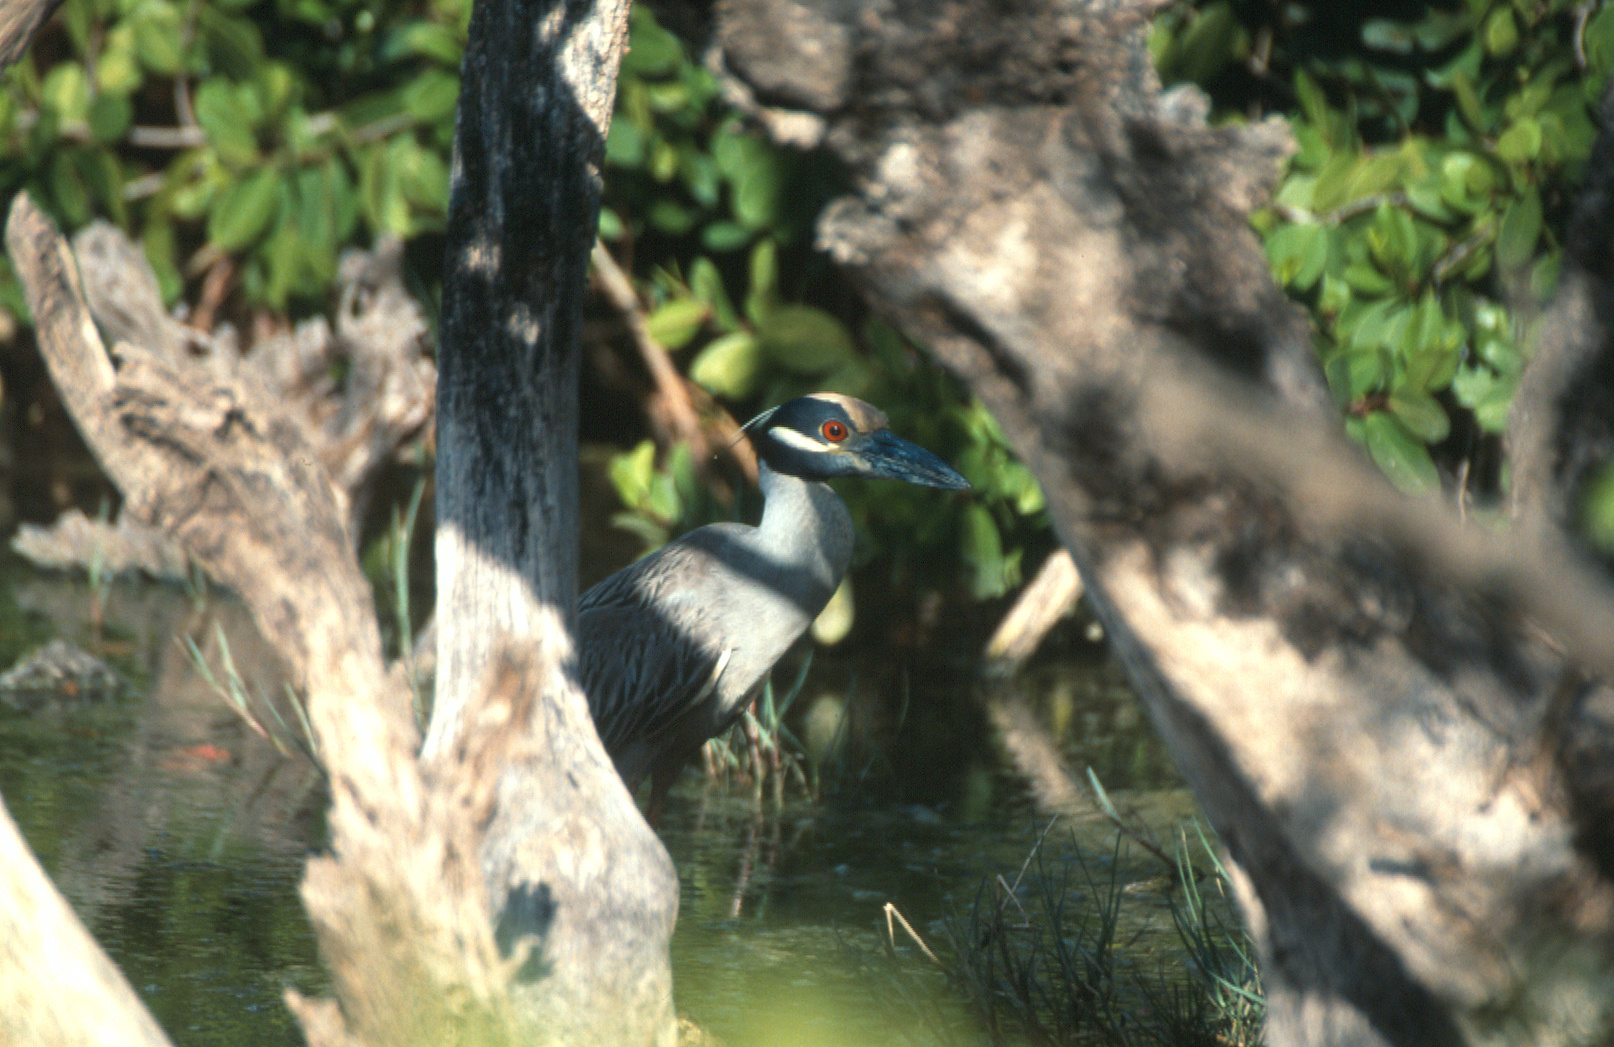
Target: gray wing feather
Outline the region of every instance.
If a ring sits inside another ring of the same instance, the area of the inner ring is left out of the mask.
[[[689,599],[680,594],[702,589],[688,582],[704,570],[704,556],[686,545],[675,543],[591,588],[578,602],[579,668],[599,734],[608,752],[617,757],[631,741],[649,739],[667,729],[684,713],[710,693],[726,659],[726,653],[714,640],[715,624],[703,611],[699,598]]]

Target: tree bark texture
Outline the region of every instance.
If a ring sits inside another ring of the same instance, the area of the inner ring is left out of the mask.
[[[50,17],[64,0],[12,0],[0,6],[0,68],[11,65],[22,57],[40,26]]]
[[[1271,189],[1290,146],[1282,121],[1210,130],[1196,93],[1160,90],[1145,43],[1152,5],[1129,0],[805,4],[797,0],[723,0],[717,30],[729,65],[764,98],[816,114],[855,185],[820,221],[820,242],[861,279],[871,300],[969,382],[1043,484],[1052,516],[1132,681],[1225,846],[1241,902],[1261,949],[1271,1043],[1392,1045],[1606,1043],[1614,1030],[1614,857],[1606,803],[1614,746],[1583,727],[1596,692],[1581,680],[1614,667],[1614,602],[1604,581],[1554,533],[1513,541],[1468,525],[1433,503],[1402,498],[1343,440],[1308,345],[1307,321],[1274,284],[1246,218]],[[1585,300],[1606,305],[1609,291],[1592,273]],[[1576,326],[1606,356],[1601,331]]]
[[[534,950],[515,993],[520,1014],[540,1042],[666,1044],[675,1036],[668,948],[676,915],[678,884],[669,856],[644,822],[600,744],[574,674],[567,634],[577,591],[577,390],[581,304],[597,222],[601,164],[628,12],[626,0],[480,0],[474,9],[463,67],[450,195],[439,358],[437,464],[437,666],[435,704],[424,753],[433,760],[459,746],[469,699],[485,678],[538,689],[540,705],[520,721],[524,754],[501,765],[482,860],[501,944]],[[501,664],[501,649],[538,640],[569,668],[517,672]]]
[[[332,806],[328,819],[331,853],[310,861],[302,892],[341,1005],[290,997],[311,1044],[440,1044],[468,1034],[490,1043],[513,1041],[517,1027],[505,988],[517,963],[499,957],[480,873],[480,828],[490,816],[492,786],[472,775],[500,762],[485,754],[506,744],[485,730],[468,735],[454,755],[422,773],[407,685],[384,664],[369,586],[358,568],[335,487],[298,428],[240,386],[125,342],[108,354],[91,318],[67,244],[25,193],[14,199],[6,229],[7,247],[29,300],[43,356],[61,397],[103,469],[124,494],[126,514],[177,542],[213,576],[239,592],[264,636],[277,647],[306,703],[317,752],[329,778]],[[46,992],[40,999],[66,1022],[89,1022],[95,1009],[72,1015],[73,997]],[[511,704],[481,691],[469,705],[478,724]],[[40,939],[71,931],[35,928]]]

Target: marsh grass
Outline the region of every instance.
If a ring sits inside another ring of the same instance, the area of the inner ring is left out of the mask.
[[[954,909],[934,926],[934,940],[928,946],[905,924],[887,936],[884,979],[894,1003],[911,1012],[922,1043],[979,1043],[982,1032],[994,1047],[1025,1044],[1109,1047],[1252,1047],[1260,1042],[1264,1007],[1251,944],[1230,909],[1224,870],[1204,832],[1195,825],[1178,832],[1175,877],[1162,903],[1160,893],[1121,880],[1128,840],[1118,832],[1112,854],[1093,855],[1073,846],[1068,856],[1050,857],[1039,839],[1011,883],[1003,874],[982,881],[969,904]],[[939,970],[969,1017],[967,1031],[944,1017],[934,991],[926,991],[924,969]],[[1206,872],[1195,868],[1196,857],[1208,858]],[[908,937],[925,952],[906,948]],[[1171,923],[1161,928],[1162,908]]]
[[[188,634],[177,637],[194,671],[250,729],[267,741],[283,756],[290,756],[293,750],[299,751],[317,767],[323,767],[318,757],[317,744],[307,712],[300,698],[288,684],[285,689],[286,704],[295,717],[295,725],[287,722],[274,702],[261,693],[255,695],[237,671],[223,627],[215,624],[215,636],[220,666],[216,672],[199,646]]]

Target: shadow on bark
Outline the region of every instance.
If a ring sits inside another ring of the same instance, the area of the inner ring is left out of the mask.
[[[1534,437],[1516,422],[1521,490],[1552,494],[1551,525],[1495,535],[1434,504],[1397,495],[1344,439],[1311,354],[1306,320],[1273,283],[1245,216],[1265,198],[1291,146],[1282,120],[1211,129],[1193,91],[1161,92],[1145,43],[1151,6],[1127,1],[809,5],[793,0],[737,0],[719,7],[718,35],[731,70],[762,98],[822,124],[823,139],[851,170],[854,190],[821,218],[819,241],[860,280],[872,302],[969,382],[1043,484],[1053,519],[1128,674],[1226,848],[1246,916],[1262,951],[1273,1044],[1597,1043],[1614,1034],[1614,889],[1608,858],[1611,749],[1604,693],[1581,682],[1614,670],[1614,601],[1603,578],[1560,532],[1583,462],[1606,460],[1607,440],[1586,431],[1606,410],[1563,411],[1563,398],[1603,404],[1613,381],[1600,315],[1610,297],[1597,269],[1570,275],[1553,318],[1575,361],[1553,365],[1548,337],[1520,395],[1520,412],[1537,412]],[[1609,203],[1595,185],[1575,222],[1604,229]]]

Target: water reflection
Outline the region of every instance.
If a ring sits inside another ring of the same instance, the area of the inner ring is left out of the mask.
[[[275,662],[235,603],[215,595],[200,601],[178,588],[120,581],[101,595],[105,623],[98,637],[86,584],[12,569],[0,603],[0,669],[48,638],[64,637],[104,656],[129,682],[110,702],[31,716],[0,706],[0,794],[57,884],[141,994],[176,1044],[287,1044],[301,1039],[280,1000],[284,987],[323,991],[312,935],[295,894],[304,855],[323,839],[323,791],[318,773],[301,758],[281,755],[229,708],[198,674],[176,637],[189,636],[213,655],[222,635],[246,689],[271,701],[280,689]],[[852,772],[825,780],[826,801],[810,805],[793,790],[780,805],[708,786],[687,773],[668,806],[662,835],[681,874],[683,894],[673,956],[680,1009],[728,1045],[988,1042],[956,994],[903,933],[889,940],[887,905],[939,948],[948,916],[982,903],[1009,904],[993,877],[1023,878],[1013,903],[1032,897],[1042,882],[1025,861],[1047,828],[1014,782],[996,770],[984,729],[902,751],[882,752],[875,723],[844,756]],[[1052,719],[1066,718],[1080,742],[1068,754],[1077,766],[1090,764],[1164,836],[1191,808],[1107,668],[1072,673],[1068,664],[1034,685]],[[1040,858],[1050,870],[1070,869],[1080,852],[1121,883],[1147,886],[1162,870],[1143,852],[1116,852],[1113,828],[1097,816],[1063,820],[1043,841]],[[933,716],[883,724],[924,737],[940,721],[970,715],[967,696],[944,677],[909,680],[910,702]],[[1170,946],[1170,926],[1163,899],[1129,907],[1127,937]],[[813,676],[852,690],[885,686],[878,670],[826,665]]]

